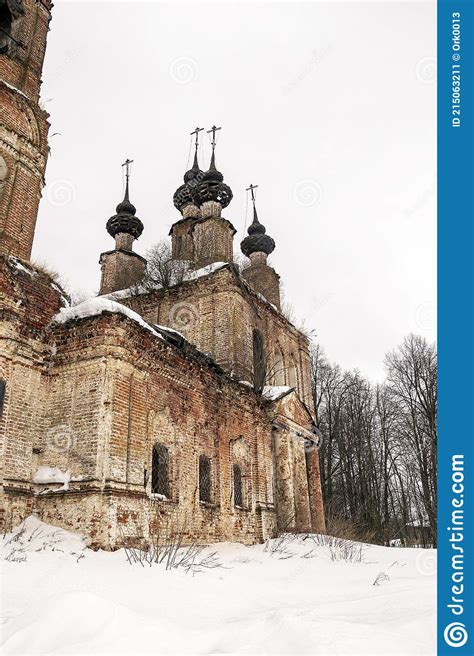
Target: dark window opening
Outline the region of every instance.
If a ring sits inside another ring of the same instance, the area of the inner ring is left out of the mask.
[[[11,40],[11,31],[13,19],[12,15],[6,3],[6,2],[0,6],[0,54],[5,54],[8,50],[9,45]]]
[[[233,465],[233,476],[234,498],[234,506],[242,508],[243,506],[243,501],[242,478],[242,471],[240,465]]]
[[[5,398],[6,388],[6,381],[2,379],[0,379],[0,418],[3,414],[4,402]]]
[[[152,460],[152,475],[151,490],[152,494],[162,495],[167,498],[170,498],[169,472],[169,461],[170,461],[168,448],[161,444],[155,444],[153,449]]]
[[[264,386],[266,377],[266,371],[264,347],[262,333],[257,329],[253,329],[253,355],[254,387],[256,391],[261,392]]]
[[[24,47],[13,35],[18,31],[17,26],[21,16],[24,14],[24,10],[22,0],[0,0],[0,54],[8,54],[12,55],[16,46]]]
[[[199,500],[205,502],[211,502],[212,494],[211,465],[211,461],[209,457],[202,455],[199,458]]]

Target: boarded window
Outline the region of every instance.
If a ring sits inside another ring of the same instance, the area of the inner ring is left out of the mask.
[[[209,457],[202,455],[199,458],[199,500],[205,502],[211,502],[212,494],[211,465],[211,461]]]
[[[233,476],[234,498],[234,505],[237,507],[243,507],[243,501],[242,478],[242,471],[240,466],[234,463],[233,468]]]
[[[152,475],[151,492],[165,497],[170,499],[170,490],[169,471],[170,459],[168,449],[162,444],[158,443],[154,445],[152,457]]]

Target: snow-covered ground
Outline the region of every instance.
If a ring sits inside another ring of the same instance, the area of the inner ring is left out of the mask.
[[[196,562],[215,550],[220,565],[194,574],[181,568],[167,570],[163,564],[129,564],[124,550],[113,553],[86,550],[81,537],[47,525],[32,517],[22,526],[3,538],[2,570],[2,641],[4,654],[340,654],[435,654],[435,552],[429,550],[375,547],[366,545],[318,546],[316,537],[290,536],[283,540],[272,540],[266,545],[247,546],[225,543],[206,548]]]

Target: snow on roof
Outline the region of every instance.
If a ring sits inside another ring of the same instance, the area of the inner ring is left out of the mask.
[[[7,87],[12,90],[18,93],[28,100],[29,100],[28,96],[22,91],[16,87],[10,84],[3,79],[2,78],[2,83]]]
[[[8,261],[11,267],[17,272],[21,272],[33,277],[37,276],[39,272],[34,266],[27,262],[23,262],[18,258],[13,255],[8,256]],[[53,289],[59,293],[61,297],[61,301],[63,305],[68,306],[69,304],[69,299],[67,295],[63,289],[47,274],[45,274],[48,279],[49,277],[49,283],[52,289]]]
[[[10,263],[16,270],[21,271],[31,276],[36,276],[38,272],[34,269],[31,267],[25,266],[17,257],[13,256],[9,256],[9,259]]]
[[[184,339],[186,339],[184,335],[178,331],[168,326],[156,324],[154,324],[155,327],[160,330],[160,329],[165,331],[168,332],[175,334]]]
[[[161,335],[137,313],[125,306],[115,301],[102,297],[99,297],[87,300],[75,306],[61,309],[54,317],[52,321],[54,323],[61,324],[71,320],[80,319],[93,316],[98,316],[104,312],[119,313],[124,315],[146,329],[159,338],[164,339]]]
[[[252,290],[256,293],[257,297],[265,303],[272,307],[273,309],[281,314],[281,313],[276,306],[267,299],[262,293],[258,292],[252,288]]]
[[[215,272],[227,266],[230,263],[222,262],[216,262],[208,265],[199,269],[192,271],[186,274],[184,281],[195,280]]]
[[[271,401],[275,401],[281,398],[287,394],[295,388],[287,386],[265,386],[262,392],[262,396],[267,400]]]
[[[102,296],[100,297],[105,299],[118,300],[128,298],[133,295],[137,295],[149,293],[158,290],[163,289],[162,285],[156,284],[151,288],[138,284],[138,285],[121,290],[116,291]],[[184,275],[182,282],[189,282],[211,274],[225,267],[230,263],[222,262],[216,262],[196,270],[191,270]],[[175,285],[171,285],[172,288],[183,283],[176,283]]]

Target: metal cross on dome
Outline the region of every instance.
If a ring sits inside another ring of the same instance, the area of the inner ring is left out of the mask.
[[[212,141],[211,139],[212,150],[214,151],[216,144],[216,132],[219,130],[221,130],[221,127],[216,127],[214,124],[211,129],[207,131],[207,135],[208,134],[212,133]]]
[[[254,205],[255,205],[255,198],[254,189],[258,188],[258,185],[256,185],[250,184],[250,186],[246,189],[247,193],[249,190],[251,193],[251,199]]]
[[[205,129],[203,128],[196,127],[194,131],[190,133],[191,137],[193,135],[195,135],[195,145],[196,149],[198,148],[199,132]]]
[[[125,170],[125,174],[127,184],[128,182],[130,177],[130,173],[131,165],[133,162],[134,161],[127,158],[125,162],[122,165],[122,167],[126,167]]]

